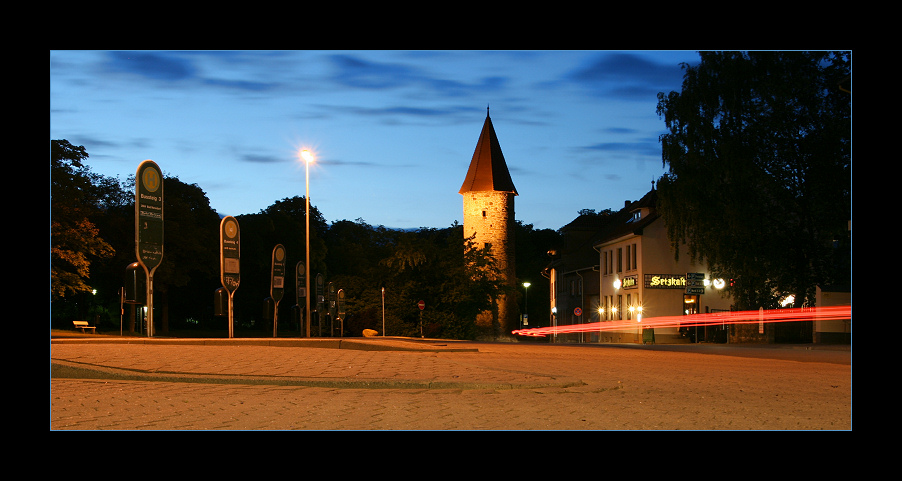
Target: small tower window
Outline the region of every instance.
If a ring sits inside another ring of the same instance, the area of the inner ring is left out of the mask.
[[[484,217],[485,218],[487,214],[485,210],[483,210],[482,213],[482,217]]]

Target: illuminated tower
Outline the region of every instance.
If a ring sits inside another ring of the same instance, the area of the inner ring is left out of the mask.
[[[463,223],[465,239],[474,236],[475,247],[489,247],[491,253],[499,267],[504,283],[513,288],[515,281],[515,229],[514,198],[518,193],[513,183],[487,109],[487,115],[464,182],[459,192],[463,197]],[[496,300],[494,311],[484,313],[477,318],[477,327],[479,336],[495,338],[508,335],[517,325],[518,310],[515,300],[512,296],[503,295]]]

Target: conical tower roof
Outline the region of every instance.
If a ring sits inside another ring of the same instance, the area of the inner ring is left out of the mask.
[[[511,192],[515,195],[519,195],[513,183],[487,109],[487,116],[464,182],[459,192],[461,194],[473,191],[488,191]]]

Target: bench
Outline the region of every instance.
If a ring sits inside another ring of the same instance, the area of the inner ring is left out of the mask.
[[[96,327],[94,326],[89,326],[87,321],[72,321],[76,329],[80,329],[83,333],[87,330],[92,330],[90,331],[95,332]]]

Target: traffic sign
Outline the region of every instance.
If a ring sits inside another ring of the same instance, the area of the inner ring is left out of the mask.
[[[425,302],[422,300],[421,299],[418,303],[418,307],[421,311],[425,309]]]
[[[574,310],[574,315],[579,316],[581,316],[582,312],[582,311],[580,307],[576,307]]]
[[[300,299],[306,298],[306,275],[305,264],[302,262],[298,262],[296,265],[296,296],[298,299],[297,303],[300,304]]]
[[[270,295],[275,301],[277,306],[284,294],[284,281],[286,272],[285,268],[286,262],[286,251],[282,244],[277,244],[274,248],[272,253],[271,276],[271,286]]]
[[[686,294],[696,295],[700,295],[705,294],[705,273],[686,273]]]
[[[322,274],[318,273],[315,278],[316,304],[316,309],[318,313],[323,311],[324,298],[323,294],[324,284],[324,279]]]
[[[154,325],[153,318],[153,280],[155,271],[162,261],[163,250],[163,177],[160,168],[151,160],[145,160],[139,166],[136,172],[135,183],[135,250],[138,262],[144,269],[147,279],[146,289],[147,325],[147,336],[152,338]]]
[[[135,225],[136,255],[139,262],[151,273],[160,265],[163,255],[163,179],[161,171],[157,164],[151,160],[145,160],[139,165],[136,174]]]
[[[238,287],[240,283],[240,231],[238,222],[233,216],[226,216],[221,220],[220,233],[220,254],[221,282],[223,286],[229,293],[233,293]]]
[[[338,316],[343,319],[345,318],[346,312],[345,293],[343,289],[339,289],[337,292],[337,306]]]

